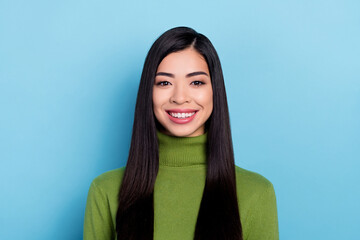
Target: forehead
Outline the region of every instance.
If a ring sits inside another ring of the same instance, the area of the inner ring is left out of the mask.
[[[178,52],[171,53],[164,58],[161,62],[158,67],[157,72],[167,72],[175,74],[185,74],[196,71],[203,71],[209,74],[208,66],[203,56],[193,48],[188,48]]]

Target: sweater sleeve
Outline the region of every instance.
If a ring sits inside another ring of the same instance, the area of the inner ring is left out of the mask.
[[[278,221],[276,199],[274,188],[271,182],[268,182],[267,186],[263,191],[257,198],[257,199],[252,205],[249,211],[249,215],[247,220],[249,221],[249,225],[248,235],[244,237],[247,240],[279,240]]]
[[[83,240],[112,240],[115,238],[114,233],[114,226],[112,221],[108,199],[106,194],[98,187],[94,181],[93,181],[90,186],[87,198],[86,208],[85,211]]]

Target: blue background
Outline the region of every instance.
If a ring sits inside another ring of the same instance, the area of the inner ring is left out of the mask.
[[[230,110],[236,165],[262,174],[274,184],[277,197],[280,234],[280,239],[359,239],[357,228],[360,222],[360,175],[360,13],[360,1],[273,0],[231,1],[108,1],[13,1],[0,1],[0,214],[0,239],[81,239],[85,204],[88,188],[93,178],[108,170],[124,166],[128,152],[137,90],[143,63],[147,52],[154,40],[167,29],[181,25],[190,26],[209,37],[219,53],[223,66]]]

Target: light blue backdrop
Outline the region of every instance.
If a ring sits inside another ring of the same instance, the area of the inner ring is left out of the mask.
[[[227,90],[237,165],[262,174],[274,184],[277,196],[280,236],[282,240],[323,239],[359,239],[357,228],[360,222],[360,175],[360,2],[339,0],[268,1],[264,0],[240,1],[86,1],[1,1],[0,2],[0,215],[0,239],[71,239],[82,239],[83,217],[88,187],[94,177],[108,170],[125,165],[130,140],[136,94],[143,63],[150,45],[164,30],[181,25],[190,26],[209,37],[217,49],[222,61]]]

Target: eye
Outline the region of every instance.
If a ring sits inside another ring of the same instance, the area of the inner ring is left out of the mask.
[[[205,84],[204,82],[200,81],[194,81],[190,84],[197,86],[199,86]]]
[[[162,81],[155,84],[158,86],[164,86],[171,85],[171,83],[167,81]]]

